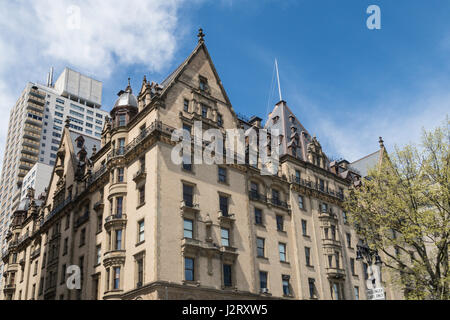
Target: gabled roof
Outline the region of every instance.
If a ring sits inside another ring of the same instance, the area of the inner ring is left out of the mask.
[[[373,168],[380,163],[383,153],[383,148],[381,148],[381,149],[358,160],[357,160],[350,164],[350,167],[361,175],[361,177],[367,177],[368,175],[368,171]]]
[[[167,91],[175,82],[178,78],[183,72],[196,55],[203,49],[208,60],[211,66],[213,72],[215,76],[218,81],[218,84],[225,99],[227,104],[231,107],[231,103],[221,81],[207,48],[203,39],[201,39],[197,45],[188,57],[164,80],[162,81],[161,85],[163,88],[161,95],[164,95]]]
[[[270,114],[265,126],[266,129],[276,129],[280,130],[280,134],[285,137],[280,146],[280,156],[289,152],[287,148],[293,144],[291,139],[297,136],[299,140],[297,147],[302,151],[296,156],[306,161],[307,157],[307,145],[312,142],[312,137],[295,115],[290,109],[285,101],[279,101],[276,105],[272,112]],[[273,124],[273,118],[278,118],[277,121]],[[292,128],[294,128],[294,133]]]

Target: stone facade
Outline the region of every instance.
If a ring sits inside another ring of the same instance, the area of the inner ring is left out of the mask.
[[[193,125],[193,121],[203,121],[203,129],[262,128],[258,117],[248,121],[236,117],[201,35],[198,44],[187,59],[161,84],[151,83],[144,79],[140,93],[135,98],[129,85],[119,98],[103,131],[101,145],[87,144],[84,138],[74,138],[74,132],[66,126],[48,192],[37,200],[30,196],[15,214],[9,235],[8,250],[2,254],[7,279],[2,291],[6,299],[307,299],[365,299],[365,277],[362,263],[356,260],[357,236],[345,217],[342,207],[345,191],[358,176],[347,169],[347,161],[329,162],[315,137],[310,137],[295,117],[292,121],[303,136],[298,140],[294,133],[284,133],[283,151],[280,160],[278,176],[262,176],[259,168],[244,164],[176,166],[171,160],[172,146],[171,135],[174,129]],[[81,268],[81,290],[68,290],[66,269],[74,264]],[[283,100],[265,126],[270,128],[274,118],[289,110]]]

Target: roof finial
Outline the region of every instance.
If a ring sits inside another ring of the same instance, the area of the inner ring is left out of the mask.
[[[382,137],[379,137],[379,142],[381,150],[383,147],[384,149],[384,142]]]
[[[131,78],[129,76],[128,81],[128,85],[125,91],[125,92],[132,93],[132,90],[130,82]]]
[[[199,42],[203,42],[204,40],[205,34],[203,33],[203,29],[201,28],[200,27],[199,31],[198,35],[197,35],[199,39]]]

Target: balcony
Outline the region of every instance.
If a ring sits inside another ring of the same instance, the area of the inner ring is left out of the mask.
[[[343,201],[345,200],[344,194],[342,192],[338,192],[325,188],[325,186],[318,184],[316,184],[310,181],[305,180],[295,176],[292,176],[291,181],[296,184],[307,188],[313,190],[317,191],[321,193],[325,194]]]
[[[181,242],[182,252],[192,253],[196,254],[197,253],[203,248],[200,240],[189,238],[183,238]]]
[[[287,202],[282,201],[276,198],[271,198],[270,201],[271,204],[281,208],[288,209],[289,209],[289,204],[288,206]]]
[[[112,251],[105,252],[103,259],[103,264],[106,268],[112,265],[122,264],[122,266],[125,262],[126,255],[126,251],[124,250],[110,250]]]
[[[345,277],[345,271],[344,269],[336,268],[326,268],[326,271],[328,278],[339,279],[344,279]]]
[[[146,179],[147,174],[145,168],[141,168],[138,172],[135,173],[133,177],[133,181],[137,183],[141,181]]]
[[[41,221],[41,226],[42,226],[47,222],[54,216],[58,213],[62,211],[66,206],[72,202],[72,201],[71,197],[67,197],[63,202],[59,204],[46,216],[45,216],[44,220]]]
[[[15,289],[16,289],[16,285],[14,284],[6,284],[3,289],[5,294],[10,294],[14,293]]]
[[[119,148],[111,150],[108,154],[107,157],[107,161],[111,161],[110,160],[120,157],[123,157],[125,154],[125,147],[119,147]]]
[[[41,255],[40,254],[41,249],[39,248],[35,250],[30,254],[30,259],[33,260]]]
[[[341,247],[341,245],[340,241],[333,239],[322,239],[322,246],[327,248],[332,247],[332,248]]]
[[[106,216],[105,223],[105,229],[109,230],[112,226],[121,227],[122,227],[126,226],[127,220],[127,215],[122,213],[123,214],[114,214],[107,217]]]
[[[227,246],[221,246],[220,249],[221,254],[225,262],[233,263],[238,255],[237,250],[238,249],[233,247]]]
[[[228,212],[219,211],[218,214],[219,220],[221,224],[228,223],[226,224],[230,224],[234,222],[235,220],[235,215]]]
[[[180,209],[184,212],[185,211],[189,211],[198,212],[200,211],[199,204],[194,203],[193,200],[182,200],[180,205]]]
[[[254,191],[250,191],[249,194],[249,199],[253,201],[256,201],[267,202],[267,197]]]

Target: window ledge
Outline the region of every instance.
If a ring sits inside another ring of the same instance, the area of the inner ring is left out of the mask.
[[[285,236],[287,236],[287,231],[282,230],[278,230],[277,228],[277,231],[281,234]]]
[[[286,261],[281,261],[280,259],[280,263],[288,265],[290,265],[290,262]]]
[[[137,247],[145,243],[145,240],[142,241],[137,243],[136,243],[135,247]]]
[[[141,207],[145,206],[146,202],[144,201],[143,203],[139,204],[136,208],[136,210],[141,208]]]
[[[265,229],[267,229],[265,225],[263,224],[261,224],[255,223],[255,226]]]
[[[264,260],[269,261],[269,258],[262,256],[257,256],[258,259],[260,259]]]

